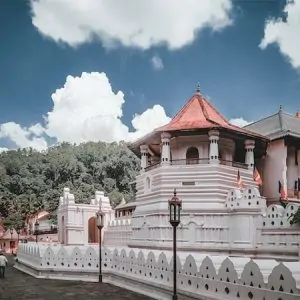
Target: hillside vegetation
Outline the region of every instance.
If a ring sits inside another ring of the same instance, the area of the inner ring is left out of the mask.
[[[73,145],[66,143],[50,148],[45,152],[38,152],[31,149],[21,149],[0,153],[0,212],[5,226],[22,227],[26,216],[37,212],[42,209],[49,211],[54,221],[56,217],[56,210],[64,187],[69,187],[75,196],[76,202],[89,203],[96,190],[102,190],[109,196],[112,206],[118,205],[124,195],[125,201],[132,201],[134,197],[134,186],[129,184],[134,180],[140,165],[139,158],[129,150],[125,143],[117,143],[89,142],[78,145]]]

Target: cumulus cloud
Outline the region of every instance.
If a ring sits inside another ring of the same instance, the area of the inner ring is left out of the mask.
[[[250,122],[246,120],[241,117],[239,118],[233,118],[229,120],[230,123],[237,126],[242,127],[243,127],[251,123],[252,123],[252,121]]]
[[[153,69],[158,71],[163,69],[164,67],[162,59],[157,55],[156,55],[151,58],[151,62]]]
[[[62,0],[58,1],[48,0],[31,0],[32,22],[41,34],[52,39],[57,42],[64,42],[71,46],[76,46],[99,38],[105,47],[112,47],[118,44],[128,47],[135,47],[148,50],[152,46],[164,44],[171,49],[177,49],[189,44],[196,38],[197,32],[204,28],[209,27],[216,31],[221,29],[231,24],[230,14],[232,7],[232,0],[184,0],[153,0],[149,1],[127,0],[123,6],[119,0]]]
[[[19,148],[27,148],[31,147],[38,150],[43,150],[47,148],[47,143],[44,137],[40,137],[35,134],[32,130],[35,126],[39,126],[41,125],[36,125],[29,128],[24,127],[23,129],[19,124],[18,124],[14,122],[6,122],[8,123],[1,124],[0,127],[0,138],[7,138],[14,142]]]
[[[135,130],[131,133],[128,127],[122,122],[123,108],[125,101],[123,92],[120,91],[114,92],[108,78],[105,73],[91,72],[93,73],[84,73],[79,77],[68,76],[63,87],[59,88],[52,94],[53,106],[52,110],[46,114],[44,125],[38,123],[28,128],[22,127],[18,123],[11,122],[0,125],[0,138],[8,138],[12,141],[19,147],[24,148],[31,147],[39,150],[43,150],[47,148],[46,136],[56,139],[59,142],[64,142],[78,143],[90,141],[102,141],[109,142],[125,140],[126,141],[131,141],[138,138],[154,129],[167,123],[171,119],[167,116],[163,107],[159,105],[155,105],[141,114],[134,114],[132,121],[132,125]]]
[[[271,44],[277,44],[282,54],[289,59],[290,62],[293,67],[300,69],[300,8],[300,0],[296,0],[292,1],[288,1],[284,9],[284,12],[286,16],[285,21],[283,18],[275,19],[271,19],[267,20],[264,31],[264,37],[260,44],[260,48],[264,49]]]

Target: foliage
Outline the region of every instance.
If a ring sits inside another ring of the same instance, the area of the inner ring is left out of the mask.
[[[297,211],[294,215],[292,215],[290,222],[291,226],[293,224],[299,224],[300,226],[300,206]]]
[[[50,148],[44,152],[39,152],[32,149],[20,149],[0,153],[0,213],[4,220],[4,226],[8,227],[21,225],[27,216],[44,209],[50,212],[53,220],[55,220],[59,199],[64,187],[69,187],[74,194],[77,202],[88,203],[96,190],[103,190],[109,197],[113,207],[117,205],[123,197],[128,201],[132,201],[134,197],[134,188],[130,183],[134,180],[139,167],[139,159],[128,148],[124,142],[118,143],[89,142],[78,145],[72,145],[66,142]]]

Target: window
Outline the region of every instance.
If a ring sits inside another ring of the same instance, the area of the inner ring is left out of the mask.
[[[191,147],[187,149],[186,156],[186,164],[198,164],[199,162],[199,153],[197,148],[195,147]]]
[[[147,177],[146,180],[146,189],[149,190],[151,189],[151,181],[149,177]]]

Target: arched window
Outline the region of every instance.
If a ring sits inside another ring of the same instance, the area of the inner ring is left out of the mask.
[[[187,149],[186,156],[186,164],[198,164],[199,162],[199,153],[197,148],[195,147],[191,147]]]
[[[149,177],[147,177],[146,180],[146,189],[149,190],[151,189],[151,181]]]

